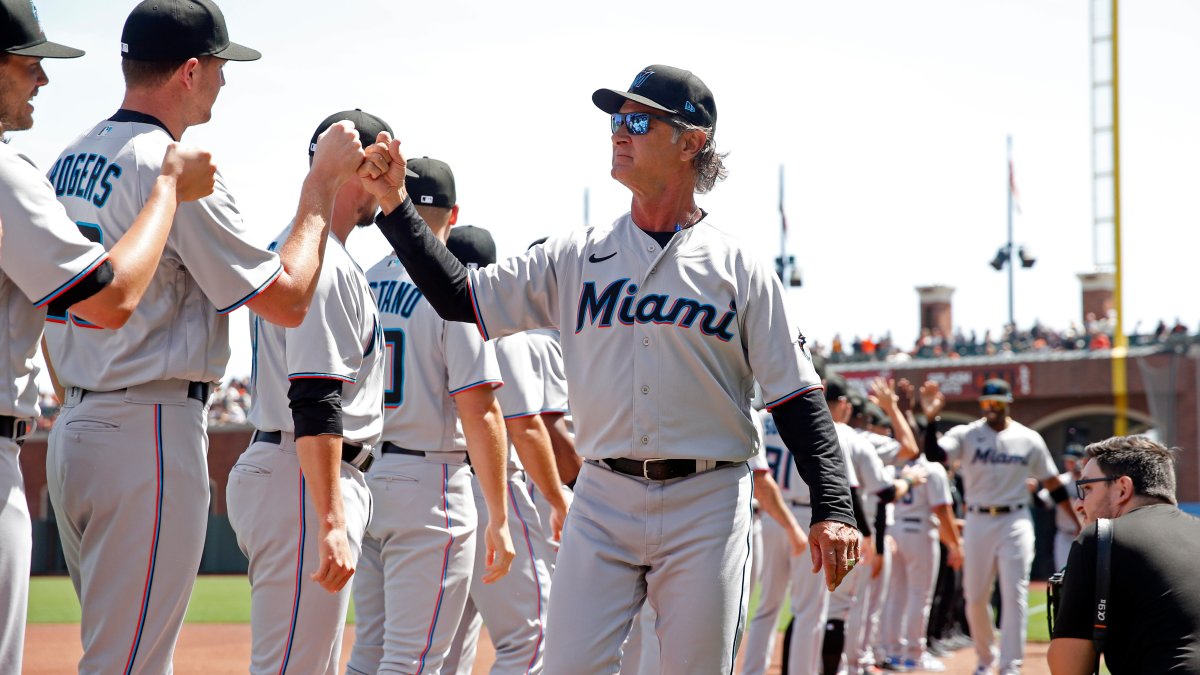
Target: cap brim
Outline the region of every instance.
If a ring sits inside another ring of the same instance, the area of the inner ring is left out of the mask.
[[[677,114],[677,111],[665,107],[645,97],[627,92],[608,89],[598,89],[593,93],[592,98],[594,104],[603,111],[610,114],[618,112],[625,101],[633,101],[672,114]]]
[[[230,42],[225,48],[210,55],[230,61],[252,61],[260,59],[262,55],[256,50],[240,45],[236,43]]]
[[[405,171],[406,177],[415,178],[419,178],[420,176],[416,173],[410,169],[406,168]]]
[[[47,41],[32,46],[5,50],[7,53],[24,56],[46,58],[77,58],[83,56],[85,52],[81,50],[53,42]]]

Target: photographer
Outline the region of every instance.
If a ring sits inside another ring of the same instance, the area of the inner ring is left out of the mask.
[[[1110,673],[1200,673],[1200,576],[1194,574],[1195,561],[1200,558],[1200,521],[1178,509],[1175,496],[1174,451],[1143,437],[1115,437],[1086,447],[1087,463],[1075,487],[1088,526],[1073,545],[1068,559],[1061,603],[1048,656],[1051,672],[1057,675],[1092,674],[1098,659],[1093,641],[1099,598],[1104,598],[1103,623],[1108,625],[1102,650]],[[1112,519],[1111,580],[1107,592],[1096,593],[1097,559],[1097,528],[1094,524],[1098,518]]]

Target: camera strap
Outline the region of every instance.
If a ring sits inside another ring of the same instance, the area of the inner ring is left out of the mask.
[[[1097,550],[1095,594],[1094,599],[1095,620],[1092,640],[1096,656],[1096,660],[1094,672],[1099,673],[1099,664],[1107,634],[1109,594],[1110,590],[1113,534],[1112,520],[1102,518],[1097,520],[1097,535],[1096,540]]]

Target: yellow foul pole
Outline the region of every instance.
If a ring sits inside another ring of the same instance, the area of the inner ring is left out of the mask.
[[[1119,87],[1118,30],[1118,0],[1112,0],[1111,11],[1112,101],[1113,202],[1114,270],[1115,274],[1114,291],[1115,327],[1112,354],[1112,384],[1116,414],[1114,421],[1114,435],[1126,435],[1128,431],[1128,390],[1126,358],[1128,343],[1123,324],[1121,222],[1120,138],[1119,127]]]

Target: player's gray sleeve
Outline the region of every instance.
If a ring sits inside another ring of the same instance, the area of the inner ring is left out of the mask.
[[[347,291],[349,285],[338,283],[337,277],[340,272],[334,265],[323,265],[312,302],[313,311],[309,311],[299,326],[285,329],[285,356],[289,382],[304,379],[322,379],[355,382],[362,364],[365,347],[358,328],[362,322],[357,319],[365,308],[352,306],[354,302]]]
[[[537,380],[530,366],[530,350],[524,334],[516,334],[494,341],[497,358],[505,385],[496,391],[496,397],[499,402],[505,419],[512,419],[540,414],[544,407],[544,391],[541,382]]]
[[[220,314],[228,313],[243,305],[270,285],[283,271],[280,260],[274,252],[266,251],[250,242],[239,210],[218,171],[213,193],[204,199],[179,204],[170,236],[173,247],[192,276]]]
[[[44,306],[64,293],[103,263],[108,257],[104,247],[85,238],[55,197],[54,190],[46,178],[28,160],[12,151],[0,152],[0,221],[5,224],[0,250],[0,268],[35,306]]]
[[[560,253],[561,240],[551,240],[522,254],[483,268],[469,271],[471,300],[481,333],[488,339],[537,328],[558,326],[559,299],[557,277],[558,256],[572,253]]]
[[[746,295],[738,300],[738,320],[749,364],[762,390],[766,408],[773,408],[790,399],[822,387],[801,333],[789,319],[785,306],[782,287],[775,274],[770,272],[758,261],[749,262]]]
[[[925,487],[929,496],[930,507],[935,507],[953,503],[947,475],[942,467],[938,466],[934,467],[926,467],[928,471]]]
[[[446,362],[448,391],[452,396],[481,385],[496,386],[502,379],[494,350],[483,341],[479,333],[472,325],[456,322],[444,322],[443,345]]]
[[[1054,463],[1052,456],[1040,434],[1030,430],[1029,434],[1032,447],[1030,466],[1031,476],[1041,481],[1051,477],[1058,477],[1059,473]]]
[[[968,430],[968,425],[959,425],[952,428],[937,439],[937,445],[944,454],[944,458],[929,457],[935,461],[950,461],[956,459],[960,453],[962,444]],[[936,434],[931,425],[930,432]]]

